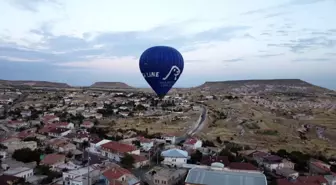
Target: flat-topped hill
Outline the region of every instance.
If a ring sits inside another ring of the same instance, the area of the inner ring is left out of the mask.
[[[130,86],[125,83],[119,82],[96,82],[90,86],[88,87],[93,88],[98,88],[115,89],[129,89],[134,88]]]

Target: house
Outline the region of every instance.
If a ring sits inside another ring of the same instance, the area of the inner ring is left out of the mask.
[[[328,181],[322,176],[299,176],[298,178],[294,179],[277,179],[276,182],[277,185],[327,185]]]
[[[102,139],[95,137],[94,138],[90,137],[89,139],[90,147],[89,145],[89,150],[92,152],[99,153],[101,149],[101,145],[105,144],[106,143],[111,142],[111,140]]]
[[[56,139],[53,139],[48,142],[49,146],[50,146],[54,149],[58,151],[58,152],[65,153],[76,150],[76,145],[73,144],[64,139],[58,138],[54,138]]]
[[[85,121],[79,126],[82,128],[89,129],[93,127],[94,125],[94,123],[89,121]]]
[[[26,127],[29,125],[27,122],[19,120],[10,120],[12,121],[8,121],[7,126],[8,127],[13,129],[17,129],[21,128]]]
[[[154,185],[174,185],[181,181],[182,179],[183,181],[187,173],[187,170],[183,169],[178,169],[160,168],[157,170],[153,170],[147,173],[149,175],[147,175]]]
[[[55,122],[59,122],[60,121],[59,117],[58,117],[54,115],[46,115],[40,120],[45,124],[50,124]]]
[[[107,143],[101,145],[101,151],[102,155],[116,161],[120,161],[120,158],[124,156],[125,153],[134,154],[140,155],[140,150],[135,147],[136,146],[121,143],[113,141],[111,141]]]
[[[0,160],[5,159],[7,156],[7,152],[5,151],[0,151]]]
[[[149,165],[150,162],[148,158],[142,155],[131,154],[134,159],[134,164],[132,165],[136,168],[138,168]]]
[[[60,123],[56,123],[57,127],[61,128],[74,129],[74,124],[70,122],[58,122]]]
[[[62,154],[57,154],[53,153],[55,154],[49,154],[44,156],[40,163],[41,165],[45,165],[49,166],[53,169],[57,166],[65,163],[65,160],[66,156]]]
[[[299,173],[296,171],[290,168],[279,168],[275,170],[276,174],[279,175],[280,175],[288,179],[291,178],[291,179],[295,179],[299,177]]]
[[[22,178],[17,177],[10,175],[4,175],[6,174],[0,176],[0,184],[3,185],[12,185],[22,183],[24,182],[24,179]]]
[[[208,169],[198,168],[194,168],[190,170],[185,180],[185,184],[188,185],[198,185],[202,184],[211,185],[221,185],[225,184],[229,185],[233,185],[237,184],[242,185],[267,185],[267,182],[266,177],[263,173],[259,172],[244,171],[236,170],[224,170]]]
[[[36,131],[38,129],[34,128],[30,128],[32,129],[29,129],[19,132],[16,136],[21,139],[24,139],[30,137],[35,137]]]
[[[184,148],[197,149],[202,147],[202,141],[195,138],[190,138],[186,140],[183,144],[183,146]]]
[[[137,139],[139,140],[141,148],[145,151],[149,151],[154,145],[154,144],[153,140],[142,137],[138,137]]]
[[[48,134],[50,137],[63,137],[70,133],[71,131],[71,130],[67,128],[63,128],[58,127],[51,129]]]
[[[48,125],[44,125],[43,128],[39,129],[38,133],[43,134],[47,134],[52,130],[55,128],[56,128],[58,127],[54,124],[46,124]]]
[[[328,185],[336,185],[336,175],[325,175],[324,178],[328,181]]]
[[[83,143],[84,141],[88,141],[90,136],[90,134],[86,132],[80,131],[81,132],[74,133],[72,138],[73,142],[78,143]]]
[[[270,155],[268,156],[264,156],[262,159],[262,164],[266,170],[271,171],[275,170],[279,168],[283,168],[284,167],[283,158],[280,157],[275,155]]]
[[[176,149],[170,149],[162,152],[161,155],[164,159],[163,163],[168,165],[177,166],[181,165],[182,164],[186,164],[189,157],[188,154],[188,152],[183,150],[178,149],[174,148]]]
[[[78,169],[71,170],[66,172],[63,172],[62,176],[64,185],[65,184],[74,185],[89,185],[94,184],[99,180],[100,174],[100,170],[98,169],[92,168],[91,166],[89,167],[85,167]],[[88,177],[89,175],[89,179]]]
[[[162,139],[163,139],[167,142],[165,143],[175,144],[176,142],[176,136],[172,134],[166,134],[162,135]]]
[[[135,177],[131,172],[126,169],[125,169],[121,167],[115,166],[103,172],[102,176],[105,183],[105,185],[140,185],[140,180]]]
[[[315,159],[310,159],[308,163],[310,173],[315,174],[319,174],[324,175],[330,172],[330,165],[327,164],[319,160]]]
[[[22,167],[18,167],[16,168],[10,169],[4,172],[5,175],[11,175],[17,177],[26,179],[34,175],[34,173],[33,168]]]
[[[259,169],[257,167],[250,163],[245,163],[233,162],[228,165],[229,169],[238,170],[255,171],[259,171]]]
[[[31,111],[29,110],[22,110],[24,111],[20,111],[22,112],[20,113],[23,118],[30,117],[31,115]]]
[[[28,148],[32,150],[38,149],[37,148],[37,142],[33,141],[25,141],[27,142],[21,141],[14,141],[10,142],[6,142],[4,145],[7,147],[7,151],[10,153],[14,152],[16,150],[24,148]]]

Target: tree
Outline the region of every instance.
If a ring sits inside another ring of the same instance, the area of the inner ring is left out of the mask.
[[[135,140],[131,142],[133,143],[132,144],[138,147],[139,149],[141,146],[141,145],[140,141],[136,140]]]
[[[219,136],[217,136],[216,139],[217,142],[221,144],[222,142]]]
[[[120,162],[123,167],[126,168],[132,168],[135,161],[135,160],[132,155],[126,153],[124,156],[125,157],[122,157]]]
[[[9,148],[1,143],[0,144],[0,149],[1,149],[5,150]]]
[[[23,163],[37,162],[38,165],[40,161],[40,157],[41,153],[37,150],[32,150],[28,148],[23,148],[21,149],[15,150],[13,154],[12,153],[12,158],[13,158],[18,161],[25,162]]]
[[[280,149],[276,152],[276,156],[277,155],[281,157],[286,158],[288,154],[286,150],[284,149]]]
[[[44,153],[47,154],[51,154],[55,152],[53,148],[52,149],[49,145],[45,148]]]
[[[330,169],[332,172],[336,172],[336,165],[331,165]]]
[[[198,150],[197,149],[195,153],[191,154],[190,158],[190,162],[193,164],[197,164],[197,162],[200,162],[202,160],[203,154]]]
[[[82,147],[84,149],[85,149],[90,146],[90,143],[89,142],[85,140],[84,142],[83,140]]]

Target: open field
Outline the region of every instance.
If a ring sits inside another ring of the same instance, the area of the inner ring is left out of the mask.
[[[168,116],[165,116],[161,118],[141,118],[143,117],[136,118],[118,119],[114,119],[113,123],[112,124],[112,120],[103,120],[101,121],[101,125],[107,125],[112,129],[110,130],[125,129],[135,129],[145,131],[147,128],[149,133],[172,133],[181,134],[187,132],[188,129],[196,122],[199,117],[200,113],[199,111],[189,111],[189,112],[182,114],[172,114]],[[174,117],[177,117],[180,116],[184,117],[184,119],[176,120],[174,120]]]

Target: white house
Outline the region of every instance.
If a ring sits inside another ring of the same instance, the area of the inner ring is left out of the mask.
[[[141,146],[143,150],[148,151],[153,147],[154,143],[151,139],[148,139],[143,137],[139,137],[136,139],[138,139],[140,143],[140,147]]]
[[[57,124],[57,127],[70,129],[74,129],[74,124],[70,122],[69,123],[67,122],[61,122]]]
[[[4,172],[5,175],[11,175],[17,177],[26,179],[34,175],[34,172],[32,168],[22,167],[18,167],[16,168],[10,169]]]
[[[52,137],[62,137],[67,135],[72,132],[71,131],[70,129],[57,127],[58,128],[53,128],[53,129],[49,131],[48,135]]]
[[[135,147],[136,146],[121,143],[113,141],[111,141],[102,145],[101,146],[101,151],[102,155],[108,158],[119,162],[124,155],[126,153],[140,155],[140,150]]]
[[[73,185],[90,185],[96,183],[99,179],[100,174],[100,170],[92,168],[93,167],[86,167],[78,169],[77,169],[65,172],[64,171],[62,176],[63,178],[63,182],[66,184]],[[88,175],[89,175],[89,179],[88,180]],[[88,183],[89,180],[89,184]],[[89,171],[89,174],[88,173]]]
[[[174,144],[176,143],[176,136],[175,136],[171,134],[164,134],[162,137],[165,141],[169,143]]]
[[[191,138],[187,139],[183,144],[183,147],[190,149],[197,149],[202,147],[202,141],[195,138]]]
[[[174,148],[176,149],[170,149],[162,152],[161,155],[164,159],[163,163],[169,165],[171,165],[178,166],[182,164],[186,164],[187,162],[188,157],[189,159],[188,152],[183,150],[178,149]]]
[[[14,129],[16,129],[28,126],[29,124],[27,122],[19,120],[11,120],[13,121],[8,121],[7,127]]]
[[[10,153],[15,151],[16,150],[24,148],[28,148],[32,150],[38,149],[37,148],[37,142],[33,141],[25,141],[27,142],[21,141],[11,141],[13,142],[8,142],[2,143],[7,147],[7,151]]]
[[[100,152],[101,147],[100,146],[111,141],[111,140],[102,139],[96,138],[90,138],[89,143],[90,143],[89,150],[92,152],[96,153]]]

